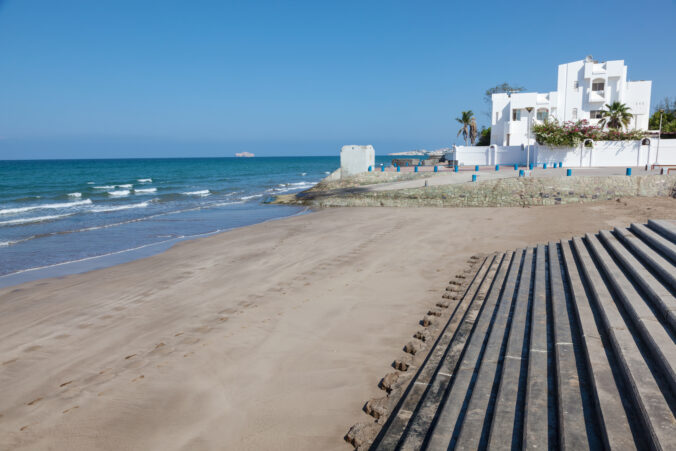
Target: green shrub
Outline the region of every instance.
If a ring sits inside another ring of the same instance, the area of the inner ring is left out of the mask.
[[[561,124],[555,119],[547,120],[542,123],[537,123],[532,126],[533,133],[538,144],[554,147],[576,147],[587,139],[595,141],[614,141],[639,140],[645,137],[645,132],[638,130],[634,130],[626,131],[613,129],[605,130],[601,127],[592,125],[585,119],[576,122],[568,121]]]

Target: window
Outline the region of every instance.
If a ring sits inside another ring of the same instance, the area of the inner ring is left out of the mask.
[[[495,122],[497,123],[499,119],[499,114],[497,111],[495,114]]]
[[[578,112],[577,108],[573,108],[572,111],[572,118],[573,120],[577,120]]]
[[[574,81],[573,82],[573,88],[577,90],[579,87],[579,82],[580,81],[576,80]]]
[[[521,120],[521,110],[519,109],[514,109],[512,113],[512,119],[513,121],[517,121]]]
[[[547,120],[548,116],[548,111],[545,109],[539,109],[537,112],[537,117],[536,115],[537,120],[542,121],[543,121]]]
[[[602,110],[591,110],[590,113],[590,119],[601,119],[603,116],[603,114]]]
[[[602,81],[594,81],[592,84],[592,91],[599,92],[603,92],[604,90],[605,85],[604,81],[600,80]]]

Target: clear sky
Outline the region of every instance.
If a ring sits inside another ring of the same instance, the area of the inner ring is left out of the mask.
[[[373,144],[378,154],[420,148],[430,149],[453,145],[459,125],[454,120],[462,110],[473,109],[481,126],[488,122],[483,94],[487,88],[503,82],[523,85],[531,91],[556,90],[556,65],[593,55],[597,60],[625,59],[631,79],[653,79],[652,104],[666,96],[676,97],[675,1],[458,2],[392,1],[294,1],[0,0],[0,158],[85,158],[200,156],[233,156],[235,152],[248,151],[261,155],[337,155],[342,144]]]

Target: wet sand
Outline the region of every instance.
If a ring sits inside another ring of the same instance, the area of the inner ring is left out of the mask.
[[[369,419],[361,410],[366,400],[383,394],[376,385],[415,331],[426,309],[439,300],[450,277],[463,270],[470,254],[505,250],[654,218],[676,219],[676,199],[633,198],[625,201],[528,208],[420,209],[360,208],[333,209],[251,226],[177,245],[160,255],[88,273],[32,282],[0,290],[0,449],[139,450],[246,450],[351,449],[342,437],[353,423]]]

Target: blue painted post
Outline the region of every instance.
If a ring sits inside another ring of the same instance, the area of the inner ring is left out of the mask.
[[[406,166],[408,167],[409,166],[409,162],[406,162]]]
[[[458,167],[456,164],[454,167],[454,172],[458,172]]]
[[[479,165],[475,165],[475,171],[478,172],[479,170]]]
[[[368,168],[368,172],[372,172],[373,168],[374,167],[370,166]]]
[[[495,167],[495,171],[499,171],[499,165],[496,165]]]
[[[435,165],[434,168],[434,172],[438,172],[438,166]]]
[[[525,172],[522,168],[522,170],[519,170],[519,177],[523,177],[525,176]]]
[[[384,172],[385,171],[385,167],[383,164],[381,167],[381,172]]]
[[[632,169],[630,168],[626,168],[626,174],[627,176],[631,176],[632,172]]]
[[[414,171],[415,172],[417,173],[418,171],[418,166],[415,166]]]
[[[398,164],[397,166],[397,172],[402,172],[400,171],[400,167]]]
[[[517,171],[518,169],[518,164],[514,164],[514,170]]]
[[[559,162],[559,167],[562,168],[562,162]]]
[[[529,170],[533,170],[533,163],[530,163],[529,166]]]
[[[571,176],[572,174],[572,169],[568,168],[567,171],[567,176]]]
[[[472,182],[476,182],[477,180],[477,176],[478,175],[474,174],[472,176]]]
[[[547,163],[543,163],[543,169],[546,169],[547,167]]]

